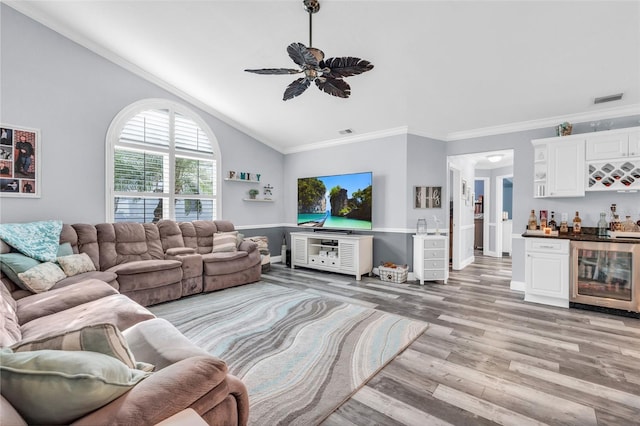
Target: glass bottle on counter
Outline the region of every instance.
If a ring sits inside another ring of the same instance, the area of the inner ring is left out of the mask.
[[[553,210],[551,213],[551,217],[548,223],[548,227],[551,228],[551,231],[556,231],[557,229],[557,223],[555,219],[555,213]]]
[[[559,233],[562,234],[568,234],[569,230],[568,229],[568,214],[566,213],[562,213],[561,217],[561,221],[559,229]]]
[[[532,209],[529,217],[528,224],[528,230],[537,230],[537,219],[535,214],[535,210]]]
[[[542,211],[540,211],[540,229],[543,230],[547,227],[547,216],[545,211],[544,215]]]
[[[598,237],[607,237],[608,235],[607,230],[608,232],[609,227],[606,218],[606,214],[607,213],[604,212],[600,213],[600,219],[597,224],[598,230]]]
[[[582,221],[580,217],[579,218],[579,213],[580,212],[576,211],[575,216],[573,220],[573,234],[580,234],[581,232],[581,223]]]

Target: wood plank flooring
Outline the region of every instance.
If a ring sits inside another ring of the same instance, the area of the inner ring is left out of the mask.
[[[565,309],[523,302],[523,293],[510,290],[511,270],[510,258],[501,259],[476,256],[476,262],[461,271],[452,271],[447,285],[431,282],[421,286],[416,283],[393,284],[380,281],[377,277],[364,277],[360,283],[353,277],[298,268],[293,270],[274,263],[271,272],[263,274],[263,280],[302,290],[322,293],[350,302],[428,322],[430,328],[325,420],[322,426],[375,425],[635,425],[640,424],[640,320],[577,309]]]

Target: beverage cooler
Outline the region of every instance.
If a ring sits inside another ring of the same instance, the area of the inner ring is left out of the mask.
[[[635,312],[640,312],[640,244],[629,243],[574,241],[571,244],[571,271],[570,302],[588,305],[592,305]]]

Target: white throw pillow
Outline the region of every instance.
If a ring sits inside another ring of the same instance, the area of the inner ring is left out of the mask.
[[[223,252],[233,252],[237,251],[237,231],[232,231],[230,232],[219,232],[213,234],[213,244],[212,253]]]
[[[70,277],[78,274],[86,272],[95,271],[96,269],[90,257],[85,253],[80,253],[66,256],[58,257],[57,260],[66,275]]]
[[[59,281],[67,277],[65,273],[55,264],[51,262],[45,262],[18,274],[19,278],[27,288],[29,290],[35,293],[39,293],[47,291]]]

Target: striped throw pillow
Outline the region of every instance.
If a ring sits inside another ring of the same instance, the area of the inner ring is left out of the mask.
[[[11,349],[15,352],[26,352],[42,350],[87,351],[96,352],[111,356],[119,360],[132,369],[140,369],[144,371],[152,371],[154,367],[150,364],[139,362],[136,361],[127,344],[123,336],[120,332],[113,324],[104,323],[87,326],[80,329],[67,332],[59,335],[49,336],[35,340],[26,342],[21,342],[13,345]]]
[[[219,232],[213,234],[213,244],[212,253],[223,252],[233,252],[237,251],[237,231],[232,231],[230,232]]]

